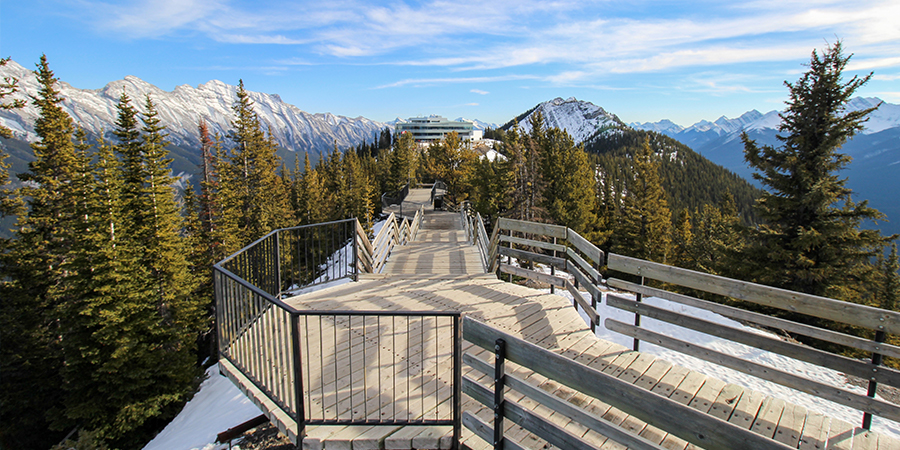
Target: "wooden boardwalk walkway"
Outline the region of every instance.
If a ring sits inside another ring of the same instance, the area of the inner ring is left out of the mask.
[[[777,399],[711,378],[648,355],[596,338],[568,300],[562,297],[501,281],[492,274],[485,274],[476,248],[468,243],[456,213],[428,211],[415,243],[396,248],[382,274],[361,275],[359,280],[285,300],[298,310],[459,311],[506,332],[681,403],[801,449],[900,449],[898,442]],[[317,361],[309,361],[303,384],[311,389],[307,402],[310,413],[344,408],[339,392],[358,384],[365,385],[366,398],[346,414],[368,417],[385,414],[386,409],[398,407],[410,417],[426,418],[448,408],[449,377],[427,382],[422,374],[440,374],[450,352],[451,339],[442,339],[440,326],[428,327],[424,320],[417,325],[412,319],[404,332],[386,332],[384,324],[373,322],[351,337],[354,347],[341,354],[339,350]],[[449,448],[450,427],[394,426],[308,426],[303,449],[426,449]],[[670,449],[692,448],[687,443],[604,404],[510,364],[506,369],[540,388]],[[521,403],[601,448],[623,448],[568,419],[511,391],[507,398]],[[329,335],[348,332],[345,324],[335,318],[330,321],[319,319],[303,326],[324,338],[304,344],[327,352]],[[507,420],[506,437],[527,448],[548,448],[547,444]],[[490,424],[493,412],[468,397],[463,397],[463,410],[472,412]],[[384,397],[381,387],[390,383],[404,385],[395,392],[409,393],[422,404]],[[461,443],[474,450],[491,447],[464,428]],[[463,365],[463,373],[491,387],[490,379]],[[492,354],[465,344],[464,350],[492,363]],[[346,368],[366,366],[366,378],[354,380]],[[419,366],[397,364],[397,359],[411,361],[410,353],[421,355]],[[393,366],[394,370],[383,373],[378,367]],[[340,386],[332,392],[328,383]],[[391,346],[386,345],[389,334]]]

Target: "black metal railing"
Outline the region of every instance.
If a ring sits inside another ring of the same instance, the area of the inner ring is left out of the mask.
[[[458,378],[460,373],[460,312],[359,311],[303,311],[297,314],[302,360],[299,378],[302,382],[303,423],[310,425],[350,425],[371,424],[394,425],[451,425],[458,429],[460,413],[459,406]]]
[[[310,287],[345,278],[356,279],[362,266],[380,253],[362,232],[356,219],[275,230],[213,266],[219,355],[294,421],[292,430],[300,440],[308,424],[453,425],[456,444],[460,427],[459,313],[391,311],[387,312],[323,311],[298,311],[282,300]],[[402,236],[414,236],[407,223],[400,227],[393,223],[392,228],[407,231],[393,233],[392,243]]]

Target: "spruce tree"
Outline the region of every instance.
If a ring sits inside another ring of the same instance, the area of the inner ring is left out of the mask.
[[[852,203],[850,190],[840,172],[851,161],[849,156],[839,152],[841,146],[863,128],[866,116],[875,108],[847,112],[846,105],[856,91],[869,81],[871,75],[843,80],[843,73],[851,57],[843,54],[842,44],[838,42],[821,53],[813,51],[808,70],[796,83],[784,82],[791,94],[779,130],[780,147],[759,146],[744,133],[745,158],[756,171],[754,176],[766,189],[756,208],[764,223],[748,232],[751,244],[748,250],[747,274],[757,282],[811,294],[858,301],[870,272],[870,261],[884,247],[885,239],[877,231],[860,229],[864,221],[884,219],[883,215],[864,202]]]
[[[645,140],[642,146],[634,150],[631,171],[627,181],[627,193],[624,199],[619,225],[615,231],[616,235],[614,251],[625,255],[657,262],[666,262],[671,248],[671,214],[668,208],[665,192],[662,187],[659,172],[659,162],[650,147],[649,140]]]
[[[72,120],[60,105],[63,101],[56,86],[58,80],[49,67],[46,56],[42,56],[35,72],[40,91],[31,100],[41,113],[34,124],[39,140],[31,145],[35,157],[26,173],[20,174],[19,178],[26,183],[17,194],[25,199],[28,208],[18,218],[16,236],[10,251],[1,255],[3,259],[2,300],[0,304],[0,373],[0,443],[5,448],[45,448],[60,439],[58,431],[69,424],[52,419],[63,415],[61,370],[63,361],[59,338],[60,332],[55,306],[60,299],[54,297],[57,286],[64,286],[69,275],[64,270],[72,243],[71,225],[76,214],[74,197],[70,191],[76,164],[76,150],[72,139],[74,130]]]
[[[548,216],[554,223],[567,226],[589,240],[597,242],[605,239],[605,230],[600,230],[600,223],[595,211],[597,210],[597,199],[594,193],[593,169],[583,148],[575,145],[571,136],[566,132],[556,127],[546,131],[545,141],[541,150],[542,177],[545,181],[542,197]]]

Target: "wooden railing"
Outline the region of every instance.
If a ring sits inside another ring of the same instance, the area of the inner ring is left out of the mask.
[[[367,236],[361,227],[357,227],[357,238],[362,245],[358,246],[361,250],[359,260],[360,270],[369,273],[380,273],[395,246],[400,245],[405,245],[410,242],[414,241],[421,226],[424,216],[424,206],[420,206],[415,215],[412,219],[397,217],[394,213],[390,214],[379,232],[369,244]]]
[[[787,449],[791,447],[668,398],[644,389],[488,326],[466,316],[463,320],[463,338],[470,343],[494,353],[493,364],[467,353],[463,354],[463,362],[492,380],[490,389],[468,375],[462,378],[462,391],[494,412],[493,423],[489,424],[467,411],[463,413],[462,424],[497,449],[517,450],[523,448],[504,437],[504,420],[511,420],[559,449],[592,449],[596,447],[537,412],[547,408],[630,449],[662,449],[660,445],[602,419],[525,381],[505,368],[505,362],[509,361],[602,402],[701,448],[720,449]],[[529,406],[512,400],[512,391],[527,397]],[[545,408],[535,408],[534,402]]]
[[[532,279],[566,289],[572,294],[575,304],[586,312],[592,329],[601,322],[596,307],[602,291],[611,288],[634,293],[635,300],[611,293],[606,296],[608,306],[635,313],[633,325],[607,318],[603,323],[607,329],[632,337],[637,351],[641,341],[646,341],[859,410],[863,412],[862,428],[870,429],[872,415],[900,422],[900,406],[874,397],[878,383],[900,389],[900,371],[882,365],[883,356],[900,358],[900,347],[885,343],[887,335],[900,334],[900,313],[859,304],[805,294],[689,270],[615,254],[606,255],[579,235],[566,227],[500,218],[488,240],[480,215],[465,215],[467,232],[482,253],[487,271]],[[817,381],[782,369],[745,360],[654,332],[641,326],[641,317],[648,317],[860,378],[868,382],[868,393],[864,395]],[[859,360],[829,351],[699,319],[690,314],[669,311],[641,302],[647,295],[705,310],[758,327],[778,330],[871,355],[871,360]],[[651,286],[654,280],[663,286],[679,286],[757,305],[791,312],[791,319],[776,317]],[[828,321],[837,322],[866,330],[869,337],[862,337],[815,325]],[[612,271],[640,277],[640,283],[615,278],[601,279],[600,268],[604,265]],[[532,269],[534,262],[549,267],[549,273]],[[591,301],[585,300],[582,290],[589,295]],[[555,270],[564,271],[569,276],[561,276]]]
[[[464,207],[460,213],[468,235],[479,249],[487,272],[508,273],[510,281],[514,275],[550,284],[552,293],[557,286],[572,293],[575,306],[579,306],[588,316],[592,332],[599,324],[600,318],[595,309],[601,297],[600,286],[602,282],[599,270],[604,265],[604,252],[574,231],[562,226],[501,218],[497,222],[489,239],[481,215],[468,213]],[[549,268],[549,273],[534,270],[534,263],[543,264]],[[590,301],[585,300],[578,289],[583,287],[592,296]],[[557,276],[556,269],[569,274],[572,278]]]
[[[639,301],[612,294],[607,295],[607,305],[635,313],[636,317],[644,316],[830,369],[869,381],[869,393],[864,395],[822,383],[778,368],[740,359],[721,352],[676,339],[633,325],[606,318],[605,327],[611,330],[773,382],[864,412],[862,428],[870,429],[872,414],[900,422],[900,406],[874,397],[877,384],[882,383],[895,388],[900,387],[900,371],[880,365],[882,356],[900,358],[900,347],[884,343],[886,335],[900,333],[900,313],[848,302],[736,280],[610,253],[607,265],[609,269],[672,285],[723,296],[753,304],[779,309],[808,317],[801,321],[775,317],[682,294],[614,278],[607,279],[608,286],[644,296],[651,296],[710,311],[725,317],[763,328],[783,330],[796,336],[803,336],[847,348],[871,353],[872,361],[860,360],[793,342],[699,319],[691,315],[661,309]],[[873,337],[869,339],[809,324],[822,323],[819,319],[847,324],[868,330]]]

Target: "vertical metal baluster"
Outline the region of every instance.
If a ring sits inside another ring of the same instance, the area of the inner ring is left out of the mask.
[[[320,381],[321,397],[322,417],[323,421],[326,417],[325,402],[326,404],[325,394],[326,396],[325,386],[324,367],[325,363],[324,350],[324,346],[325,332],[322,323],[322,316],[318,315],[319,327],[319,331],[320,337],[319,341],[320,345]]]
[[[453,317],[453,348],[452,353],[453,377],[452,381],[453,389],[453,401],[452,409],[454,425],[453,426],[453,449],[457,450],[459,446],[461,427],[461,357],[461,343],[460,316],[458,312]]]
[[[635,313],[634,318],[634,326],[640,328],[641,318],[640,314]],[[640,346],[640,340],[637,338],[633,338],[633,350],[637,352]],[[642,300],[642,294],[638,293],[636,295],[636,300],[639,304]],[[640,276],[640,284],[643,286],[645,282],[644,276]]]
[[[377,348],[378,354],[377,360],[378,364],[378,393],[377,393],[379,401],[378,417],[381,419],[383,415],[383,408],[381,394],[382,396],[382,387],[381,380],[382,376],[381,369],[382,371],[381,360],[381,350],[382,346],[380,344]],[[379,337],[379,345],[382,334],[381,332],[380,319],[381,315],[376,316],[377,322],[377,327],[378,331],[377,334]]]
[[[494,413],[493,446],[495,450],[503,450],[503,441],[504,423],[503,425],[504,413],[505,363],[505,342],[502,338],[495,341],[495,360],[494,389],[494,400],[493,409]]]
[[[874,375],[869,381],[868,386],[867,396],[873,398],[875,397],[877,390],[877,381]],[[870,431],[872,417],[872,413],[866,412],[863,414],[862,428]],[[872,359],[872,365],[876,367],[873,370],[877,372],[877,367],[881,365],[884,357],[881,354],[873,352]],[[884,342],[886,337],[885,333],[883,330],[883,326],[879,326],[879,330],[876,331],[875,338],[875,342],[880,344]],[[876,349],[880,348],[876,345]]]
[[[366,373],[368,365],[366,355],[366,345],[367,341],[366,336],[366,326],[367,316],[363,315],[363,355],[362,360],[363,368],[362,372],[363,376],[363,382],[364,392],[363,399],[364,413],[364,417],[367,421],[368,419],[367,398],[368,394],[367,385],[367,375]]]
[[[297,435],[301,440],[305,433],[305,420],[303,400],[302,365],[302,358],[300,350],[299,337],[299,319],[297,314],[291,314],[292,336],[292,348],[294,368],[295,410],[295,419],[297,423]]]

